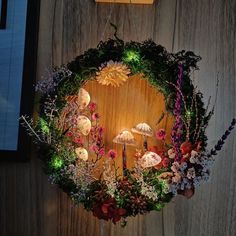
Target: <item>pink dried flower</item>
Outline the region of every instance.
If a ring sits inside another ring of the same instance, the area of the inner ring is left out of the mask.
[[[95,144],[91,145],[89,149],[94,152],[97,153],[99,149],[100,148],[96,145]]]
[[[96,120],[100,118],[100,115],[97,113],[93,113],[92,116],[92,120]]]
[[[156,138],[159,140],[164,140],[166,138],[166,134],[165,129],[159,129],[156,133]]]
[[[107,156],[112,159],[115,159],[117,155],[117,152],[115,150],[111,149],[110,151],[109,149]]]
[[[99,127],[98,130],[99,134],[102,135],[104,133],[105,129],[103,127]]]
[[[91,102],[88,106],[88,107],[90,111],[90,112],[94,112],[96,110],[97,106],[98,105],[94,102]]]
[[[105,150],[106,149],[102,148],[100,149],[98,154],[101,156],[103,156],[105,154]]]

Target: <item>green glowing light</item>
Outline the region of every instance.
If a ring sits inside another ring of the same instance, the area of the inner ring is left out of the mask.
[[[40,126],[40,128],[44,134],[49,134],[50,131],[47,123],[43,118],[40,118],[39,122]]]
[[[56,156],[53,156],[51,163],[51,166],[56,170],[60,169],[63,165],[64,163],[62,159],[58,156],[54,155]]]
[[[162,203],[156,203],[154,209],[154,210],[159,211],[164,207],[164,204]]]
[[[126,52],[125,50],[124,60],[128,62],[139,62],[140,60],[140,55],[137,51],[131,50],[127,50]]]
[[[185,114],[187,118],[191,118],[189,117],[193,116],[193,112],[188,110],[188,112],[187,110]]]

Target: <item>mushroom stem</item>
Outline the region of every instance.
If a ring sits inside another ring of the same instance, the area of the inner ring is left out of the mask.
[[[126,176],[127,164],[126,149],[126,145],[124,142],[122,152],[123,167],[123,176]]]
[[[145,152],[148,150],[147,137],[145,134],[143,137],[144,141],[143,142],[144,153]]]

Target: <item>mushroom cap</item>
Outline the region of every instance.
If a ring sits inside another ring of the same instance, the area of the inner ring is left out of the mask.
[[[79,147],[75,149],[75,152],[79,159],[84,160],[82,161],[87,161],[88,159],[88,153],[86,149],[81,147]]]
[[[133,128],[130,130],[134,133],[135,133],[151,137],[152,135],[153,137],[153,132],[151,128],[148,124],[144,123],[140,123],[138,124]]]
[[[123,131],[116,136],[113,140],[114,143],[122,144],[131,145],[136,145],[136,141],[135,141],[134,137],[130,131],[124,130],[126,131]]]
[[[76,102],[81,110],[82,109],[83,109],[87,107],[90,102],[90,97],[89,93],[85,90],[86,89],[80,88],[78,94],[77,100]]]
[[[157,154],[153,152],[149,151],[148,151],[142,156],[141,161],[141,166],[144,168],[153,167],[157,165],[162,161],[161,157]]]
[[[90,97],[89,93],[85,90],[86,89],[80,88],[77,95],[67,96],[66,95],[65,100],[69,103],[73,103],[77,105],[80,110],[82,110],[86,108],[90,102]]]
[[[90,133],[91,127],[92,126],[91,122],[88,117],[84,116],[85,115],[80,115],[79,117],[78,115],[77,122],[77,127],[80,132],[84,135],[86,136]]]

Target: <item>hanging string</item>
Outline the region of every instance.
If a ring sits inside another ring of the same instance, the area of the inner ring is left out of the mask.
[[[109,24],[114,10],[114,4],[112,4],[112,7],[111,5],[109,15],[105,24],[105,26],[101,36],[101,40],[104,40],[104,38],[108,24]]]

